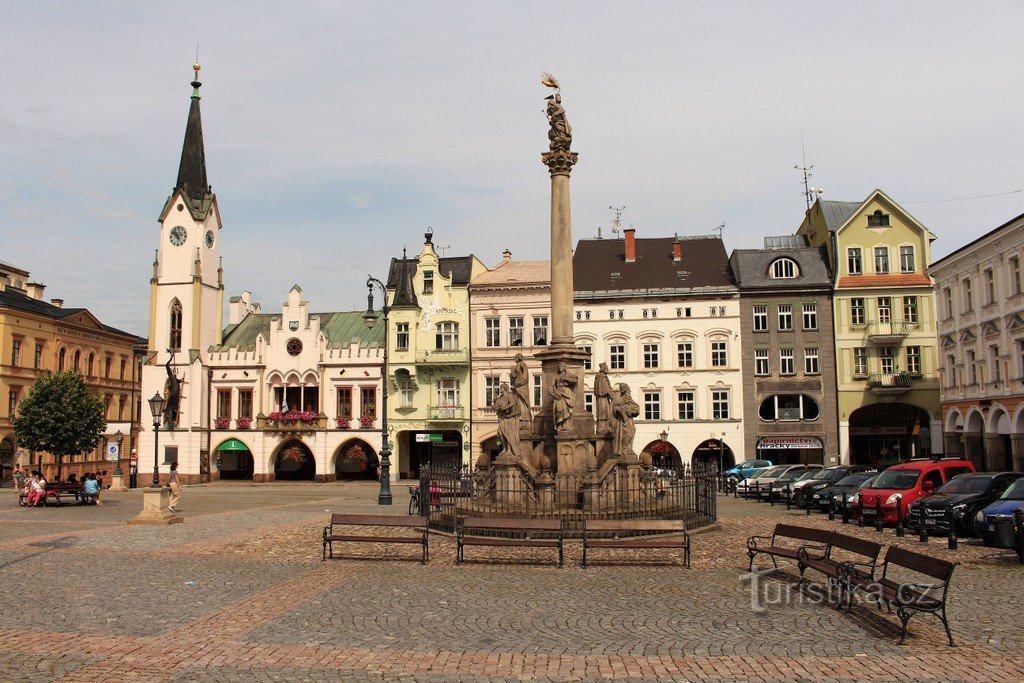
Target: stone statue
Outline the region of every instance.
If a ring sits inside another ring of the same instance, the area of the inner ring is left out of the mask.
[[[570,429],[570,424],[573,414],[575,387],[579,381],[568,372],[564,362],[560,362],[551,391],[553,400],[552,411],[556,431],[564,431]]]
[[[613,439],[613,456],[620,458],[630,458],[634,459],[637,457],[633,449],[633,443],[635,435],[635,427],[634,418],[638,416],[640,412],[639,405],[632,399],[629,387],[624,383],[618,384],[619,392],[612,405]]]
[[[179,413],[180,399],[180,381],[170,367],[173,357],[173,352],[168,348],[168,359],[165,367],[167,375],[167,379],[165,384],[166,402],[164,413],[164,419],[165,427],[169,428],[173,428],[177,426]]]
[[[520,460],[520,448],[519,429],[520,409],[518,397],[511,391],[507,382],[501,382],[500,391],[493,404],[499,421],[498,435],[502,443],[501,458]]]
[[[517,353],[515,357],[515,363],[510,372],[510,377],[511,385],[514,391],[514,395],[519,404],[518,408],[519,419],[529,421],[531,418],[531,414],[529,400],[529,370],[521,353]]]
[[[608,369],[607,364],[602,362],[599,366],[599,371],[596,376],[594,386],[595,404],[595,408],[597,423],[597,430],[600,432],[609,429],[609,421],[613,396],[613,392],[610,381],[608,377]]]
[[[546,109],[546,114],[550,125],[549,134],[549,147],[551,151],[570,151],[572,139],[572,132],[571,127],[566,118],[565,110],[561,103],[560,93],[546,97],[548,103]]]

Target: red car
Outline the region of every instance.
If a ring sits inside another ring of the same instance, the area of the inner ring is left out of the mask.
[[[900,463],[888,468],[876,476],[869,487],[862,489],[851,501],[853,516],[857,518],[859,509],[863,509],[865,523],[875,523],[877,518],[876,506],[881,503],[883,524],[895,525],[897,521],[897,504],[903,509],[899,519],[907,520],[909,504],[920,497],[931,493],[957,475],[977,471],[971,461],[959,458],[937,459],[920,458]]]

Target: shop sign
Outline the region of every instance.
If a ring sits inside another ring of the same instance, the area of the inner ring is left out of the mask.
[[[908,426],[886,426],[872,425],[865,427],[851,427],[850,432],[851,435],[905,436],[908,434]]]
[[[794,436],[780,436],[778,437],[760,437],[758,444],[758,448],[771,449],[804,449],[823,448],[822,444],[819,439],[814,437]]]

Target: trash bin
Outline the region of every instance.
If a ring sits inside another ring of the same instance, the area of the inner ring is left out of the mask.
[[[1014,531],[1014,527],[1012,518],[1007,517],[1003,518],[993,519],[994,545],[997,548],[1016,548],[1017,545]]]

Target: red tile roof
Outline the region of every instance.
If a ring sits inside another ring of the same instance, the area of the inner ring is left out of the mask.
[[[932,286],[932,282],[928,275],[920,274],[890,274],[888,275],[862,275],[841,277],[837,285],[837,289],[846,288],[898,287]]]

